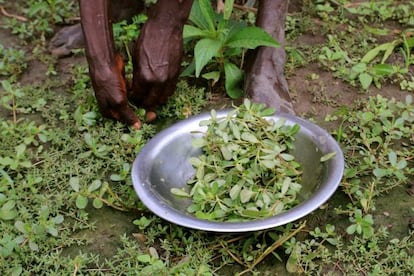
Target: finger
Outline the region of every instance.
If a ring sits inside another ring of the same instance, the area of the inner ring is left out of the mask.
[[[141,123],[137,116],[136,115],[132,110],[130,107],[126,106],[126,107],[118,111],[118,120],[136,129],[140,129],[141,127]]]
[[[146,114],[146,120],[147,122],[151,122],[155,120],[157,117],[156,113],[153,111],[147,111]]]
[[[131,127],[136,130],[139,130],[141,127],[141,123],[139,122],[135,122],[137,123],[134,123]]]

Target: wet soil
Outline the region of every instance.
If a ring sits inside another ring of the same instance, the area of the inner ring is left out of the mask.
[[[405,98],[407,92],[401,91],[397,85],[389,84],[384,85],[381,89],[373,88],[370,93],[361,93],[359,88],[354,87],[333,76],[333,74],[322,69],[316,64],[312,63],[301,67],[287,75],[290,92],[294,100],[293,105],[296,112],[300,117],[312,118],[324,126],[323,118],[337,109],[341,106],[350,106],[357,101],[365,99],[370,95],[380,94],[389,98],[393,97],[400,100]],[[137,218],[137,214],[119,212],[109,208],[104,208],[100,210],[88,210],[95,226],[94,231],[84,230],[76,233],[75,237],[86,238],[88,244],[81,246],[73,246],[64,252],[68,255],[75,255],[80,251],[88,253],[97,253],[104,257],[111,257],[120,245],[120,236],[124,234],[131,236],[138,229],[131,222]],[[413,219],[410,209],[414,207],[413,197],[406,192],[409,187],[403,187],[392,190],[386,197],[377,199],[377,211],[374,218],[377,225],[384,225],[391,229],[395,237],[401,237],[407,235],[409,222]],[[332,209],[346,200],[345,195],[339,192],[333,196],[323,209],[315,211],[307,220],[310,227],[329,223],[345,227],[337,218],[332,216]],[[48,78],[46,74],[47,66],[41,62],[31,61],[28,66],[28,70],[23,74],[20,81],[23,85],[44,81]],[[58,60],[57,72],[58,76],[63,82],[69,82],[71,77],[71,69],[73,65],[86,62],[83,56],[76,55]],[[305,34],[288,43],[296,44],[311,45],[319,44],[324,41],[320,36],[312,34]],[[8,31],[0,28],[0,41],[6,48],[18,44],[18,39]],[[231,101],[222,94],[215,93],[210,106],[214,108],[224,108],[231,106]],[[265,272],[275,273],[275,266],[271,269],[264,264],[263,275],[272,275]],[[5,113],[1,112],[0,117],[5,117]],[[316,80],[310,76],[317,76]]]

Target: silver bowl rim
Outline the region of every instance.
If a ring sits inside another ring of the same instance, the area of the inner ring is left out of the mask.
[[[323,189],[318,188],[313,195],[293,208],[275,216],[263,219],[240,222],[217,222],[200,219],[180,211],[164,203],[151,190],[151,185],[147,179],[147,175],[139,173],[150,170],[146,161],[150,157],[153,149],[159,146],[165,145],[172,133],[189,133],[188,125],[197,124],[202,120],[206,120],[210,118],[210,112],[206,112],[176,123],[158,133],[143,147],[133,163],[132,172],[132,180],[134,188],[140,200],[148,209],[161,218],[178,225],[193,229],[213,232],[230,233],[235,233],[257,231],[277,227],[297,220],[311,213],[322,205],[334,194],[340,183],[343,175],[344,167],[344,159],[342,151],[336,140],[325,130],[310,121],[286,113],[276,112],[272,117],[276,119],[285,118],[287,123],[299,124],[301,128],[300,130],[308,133],[315,144],[318,144],[318,139],[323,139],[325,146],[328,146],[327,152],[336,152],[336,154],[332,159],[328,160],[331,173],[328,174],[326,181],[329,185],[324,185]],[[226,109],[227,110],[217,111],[217,117],[225,117],[230,110]]]

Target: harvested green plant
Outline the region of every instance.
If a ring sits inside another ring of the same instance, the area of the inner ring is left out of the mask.
[[[298,202],[297,195],[301,188],[301,168],[293,155],[289,153],[294,147],[294,136],[299,130],[299,125],[286,125],[283,119],[276,121],[264,118],[273,114],[274,110],[259,104],[245,100],[243,105],[236,108],[224,117],[218,117],[213,110],[210,119],[199,123],[203,126],[207,126],[207,130],[204,135],[193,139],[193,146],[204,150],[200,156],[191,158],[190,162],[196,170],[195,177],[187,182],[192,188],[189,195],[192,199],[192,203],[187,210],[199,218],[220,221],[240,221],[263,218],[275,215],[295,206]]]

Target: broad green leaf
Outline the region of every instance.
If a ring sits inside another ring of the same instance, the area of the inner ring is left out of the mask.
[[[13,182],[13,180],[7,172],[0,167],[0,179],[1,177],[4,182],[2,183],[6,183],[7,182],[8,184],[12,184]],[[4,159],[0,157],[0,164],[5,165],[3,164],[4,160]],[[1,192],[0,194],[0,201],[1,199]]]
[[[278,201],[275,205],[274,207],[273,214],[277,214],[281,213],[284,209],[285,205],[282,203],[284,202]]]
[[[143,230],[147,228],[147,227],[151,225],[151,224],[154,220],[154,218],[150,219],[144,216],[141,216],[140,218],[133,221],[133,224],[138,226],[139,228],[139,229]]]
[[[373,171],[374,176],[376,176],[378,178],[380,178],[387,175],[388,171],[386,169],[376,168]]]
[[[137,259],[139,262],[146,263],[150,263],[151,261],[151,256],[147,254],[142,254],[144,255],[138,255]]]
[[[247,110],[250,110],[252,103],[250,99],[246,98],[243,100],[243,104]]]
[[[216,15],[215,11],[214,11],[210,0],[199,0],[200,4],[200,8],[201,12],[204,17],[204,19],[207,23],[208,24],[208,28],[210,31],[214,31],[215,29],[215,25]]]
[[[259,142],[257,138],[252,133],[248,132],[243,132],[241,135],[241,139],[245,141],[253,143],[257,143]]]
[[[194,59],[193,59],[190,64],[186,67],[180,75],[180,77],[184,77],[193,76],[195,71],[195,63]]]
[[[234,185],[231,189],[229,193],[229,195],[232,200],[236,200],[240,193],[242,186],[238,184]]]
[[[392,65],[388,64],[375,64],[372,68],[373,70],[375,75],[382,76],[389,76],[395,73],[396,71]]]
[[[409,48],[413,48],[414,46],[414,37],[410,37],[412,38],[407,38],[404,40],[404,44]]]
[[[1,210],[0,208],[0,220],[12,220],[16,218],[18,214],[18,213],[15,209],[7,210],[2,208]]]
[[[99,209],[103,207],[103,203],[101,199],[97,198],[96,197],[93,201],[93,207],[97,209]]]
[[[261,112],[260,110],[260,115],[264,117],[269,116],[275,115],[274,114],[276,110],[274,109],[276,108],[267,108],[263,109]]]
[[[38,244],[33,241],[30,240],[29,243],[29,248],[33,251],[38,251],[39,249]]]
[[[376,57],[378,56],[378,55],[381,51],[385,51],[389,52],[390,51],[392,52],[396,45],[395,46],[395,42],[388,42],[390,43],[385,43],[378,46],[367,52],[363,58],[362,57],[361,62],[368,64],[369,63]]]
[[[290,255],[286,263],[286,270],[290,273],[295,273],[295,274],[299,272],[298,259],[296,251],[294,246],[291,254]]]
[[[234,0],[226,0],[224,3],[224,7],[223,16],[225,20],[231,19],[230,18],[230,17],[232,13],[233,8]]]
[[[401,170],[407,167],[407,161],[405,159],[401,159],[397,164],[395,167],[400,170]]]
[[[269,169],[273,169],[275,166],[275,162],[272,160],[261,160],[261,164],[265,166],[265,167]]]
[[[355,65],[351,68],[351,70],[352,72],[358,74],[365,72],[367,70],[367,66],[366,63],[359,63]]]
[[[237,99],[241,97],[244,93],[242,89],[240,88],[242,84],[243,78],[243,73],[237,66],[232,63],[228,62],[224,62],[225,81],[225,85],[226,91],[228,95],[229,96],[234,99]]]
[[[192,39],[204,37],[204,38],[208,38],[208,37],[212,38],[215,36],[210,32],[191,25],[184,25],[183,32],[183,39]]]
[[[399,43],[400,45],[400,41],[398,40],[394,40],[389,47],[388,46],[384,53],[383,57],[381,61],[381,63],[385,63],[385,62],[393,52],[396,46],[398,46]]]
[[[183,197],[187,197],[190,198],[191,196],[188,192],[182,189],[178,188],[171,188],[171,193],[177,196]]]
[[[240,131],[238,126],[236,124],[232,123],[230,123],[230,127],[232,131],[233,136],[237,139],[239,140],[241,137]]]
[[[196,173],[196,178],[198,179],[202,179],[204,177],[205,173],[205,171],[204,166],[201,166],[197,168]]]
[[[280,47],[280,44],[275,40],[265,31],[261,28],[257,27],[246,27],[241,29],[230,37],[228,39],[225,44],[226,47],[235,48],[241,48],[254,49],[259,46]]]
[[[10,200],[7,202],[1,207],[0,212],[0,219],[3,220],[11,220],[17,217],[18,213],[16,209],[15,211],[15,205],[16,205],[14,200]]]
[[[375,118],[375,116],[373,112],[367,111],[369,112],[366,112],[362,113],[360,117],[364,123],[368,123]]]
[[[88,202],[88,198],[81,195],[78,195],[76,199],[76,204],[77,208],[82,209],[86,208]]]
[[[252,191],[247,189],[243,189],[242,191],[241,189],[240,195],[240,199],[241,203],[245,203],[249,201],[254,194],[255,196],[255,192]]]
[[[212,80],[213,82],[212,86],[213,84],[213,87],[215,83],[217,83],[220,78],[220,71],[213,71],[203,74],[202,75],[203,78],[205,79]]]
[[[367,90],[371,84],[373,80],[372,76],[367,73],[363,73],[359,75],[359,80],[361,85],[364,90]]]
[[[291,183],[291,179],[289,178],[285,178],[282,184],[281,190],[281,194],[284,195],[286,194],[289,188]]]
[[[57,215],[57,216],[53,218],[54,223],[57,224],[61,224],[64,220],[64,216],[60,215]]]
[[[390,162],[392,166],[396,166],[397,162],[397,154],[393,151],[389,153],[388,156]]]
[[[50,226],[48,227],[47,228],[47,232],[51,235],[55,237],[59,236],[58,235],[58,230],[54,227]]]
[[[124,180],[123,179],[123,177],[121,175],[117,174],[112,174],[110,177],[111,180],[117,182]]]
[[[2,86],[5,91],[9,93],[12,93],[13,90],[11,84],[8,80],[4,80],[0,83],[2,83]]]
[[[361,198],[360,201],[361,206],[365,209],[368,207],[368,202],[367,198]]]
[[[232,158],[232,153],[230,149],[226,146],[222,146],[221,145],[220,150],[225,161],[226,160],[231,160]]]
[[[189,161],[191,165],[195,167],[199,167],[199,166],[203,165],[203,160],[202,162],[199,158],[195,157],[190,157]]]
[[[80,188],[79,182],[79,178],[77,177],[71,177],[69,181],[69,183],[71,187],[75,192],[79,192]]]
[[[4,204],[1,209],[4,210],[10,211],[11,210],[16,207],[14,206],[16,205],[14,200],[10,200]]]
[[[16,221],[14,225],[17,230],[24,234],[26,234],[27,233],[26,226],[22,221]]]
[[[187,211],[190,213],[195,213],[199,211],[200,209],[200,205],[196,204],[191,204],[191,205],[187,207]]]
[[[159,255],[157,251],[154,247],[150,247],[149,250],[150,255],[154,258],[157,259],[159,259]]]
[[[94,141],[90,133],[85,133],[84,136],[85,141],[87,145],[91,147],[94,146]]]
[[[346,228],[346,232],[351,235],[355,233],[357,226],[358,225],[353,224],[351,225]]]
[[[102,183],[100,180],[94,180],[88,188],[88,192],[92,192],[100,188]]]
[[[331,152],[327,154],[326,154],[320,158],[320,162],[325,162],[331,159],[336,156],[336,152],[334,151],[332,152]]]
[[[211,5],[211,1],[209,0],[195,0],[192,6],[191,12],[190,13],[189,20],[195,24],[195,25],[201,29],[203,29],[213,31],[215,30],[215,23],[214,25],[216,15]]]
[[[15,147],[16,153],[17,156],[20,157],[18,156],[23,156],[24,153],[26,149],[26,145],[25,144],[21,144]]]
[[[219,52],[222,46],[221,42],[220,41],[208,38],[206,38],[199,41],[198,41],[194,48],[195,70],[196,77],[200,76],[201,71],[208,62],[214,57],[219,55]]]
[[[207,143],[205,139],[203,138],[193,138],[192,141],[192,146],[196,148],[200,148],[204,147]]]
[[[241,213],[243,216],[251,218],[258,218],[267,217],[271,215],[271,212],[267,210],[243,210]]]
[[[279,155],[282,156],[280,157],[286,161],[291,161],[295,159],[293,155],[284,153],[283,153]]]

